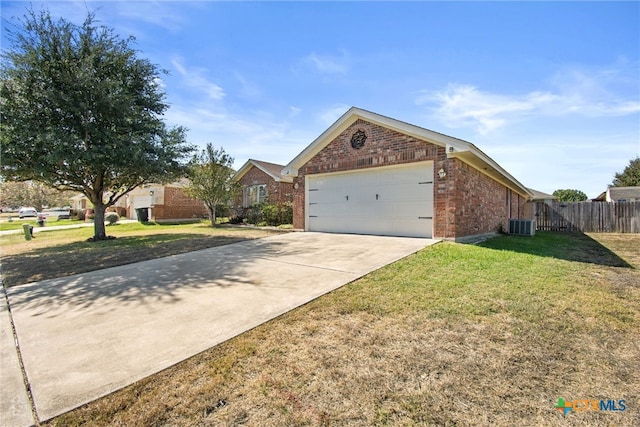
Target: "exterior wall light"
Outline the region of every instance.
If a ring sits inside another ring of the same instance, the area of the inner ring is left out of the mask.
[[[446,173],[444,169],[442,167],[438,172],[439,177],[442,179],[444,179],[446,177]]]
[[[153,197],[154,193],[153,189],[152,191],[151,189],[149,192],[149,195]]]

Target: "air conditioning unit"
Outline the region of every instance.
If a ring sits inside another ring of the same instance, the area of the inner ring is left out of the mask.
[[[514,235],[530,236],[534,236],[536,227],[535,220],[526,219],[509,219],[509,234]]]

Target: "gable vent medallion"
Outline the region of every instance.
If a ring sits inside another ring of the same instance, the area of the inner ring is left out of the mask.
[[[363,147],[367,138],[366,134],[363,130],[359,129],[352,135],[350,143],[353,149],[359,149]]]

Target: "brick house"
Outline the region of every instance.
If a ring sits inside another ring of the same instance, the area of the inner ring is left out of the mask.
[[[185,182],[176,182],[171,184],[147,184],[141,187],[136,188],[123,198],[125,201],[125,208],[122,213],[129,219],[138,219],[136,209],[147,209],[148,220],[158,222],[184,222],[208,217],[208,213],[202,201],[191,198],[184,192]]]
[[[237,200],[234,204],[237,207],[248,208],[254,205],[264,202],[272,202],[276,203],[290,201],[293,193],[293,177],[282,175],[283,165],[250,159],[236,172],[232,180],[241,184],[242,190],[242,198]]]
[[[193,199],[186,195],[184,188],[186,184],[184,180],[169,184],[146,184],[133,190],[118,200],[116,204],[108,208],[107,212],[116,212],[121,218],[139,220],[136,209],[145,209],[148,221],[163,222],[185,222],[208,217],[208,213],[202,201]],[[74,210],[79,211],[93,210],[93,205],[84,195],[78,194],[70,199]]]
[[[457,240],[507,230],[509,218],[525,218],[525,203],[532,195],[530,191],[494,161],[471,143],[361,109],[352,107],[288,164],[281,173],[293,179],[294,227],[311,231],[427,237]]]

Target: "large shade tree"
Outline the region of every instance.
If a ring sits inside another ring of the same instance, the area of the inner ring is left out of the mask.
[[[82,25],[76,25],[63,19],[54,20],[47,11],[35,12],[30,9],[15,29],[8,32],[11,47],[4,52],[1,73],[1,136],[2,174],[5,179],[17,181],[33,180],[60,190],[70,190],[83,193],[95,207],[95,240],[107,239],[104,223],[105,210],[134,188],[149,182],[166,182],[183,175],[185,163],[194,149],[185,142],[185,129],[181,127],[168,128],[161,117],[168,107],[160,81],[161,70],[146,59],[140,58],[132,46],[134,38],[122,39],[109,28],[97,25],[94,13],[89,13]]]
[[[232,167],[234,160],[230,155],[225,152],[223,148],[215,149],[213,145],[209,143],[206,147],[199,155],[195,155],[190,163],[189,172],[190,185],[186,188],[186,192],[193,198],[198,200],[202,200],[208,210],[211,226],[215,226],[216,220],[216,207],[228,204],[235,198],[239,191],[239,184],[233,182],[232,178],[235,173]]]
[[[632,159],[622,172],[615,174],[613,181],[611,186],[616,187],[640,186],[640,157],[636,157],[635,159]]]

